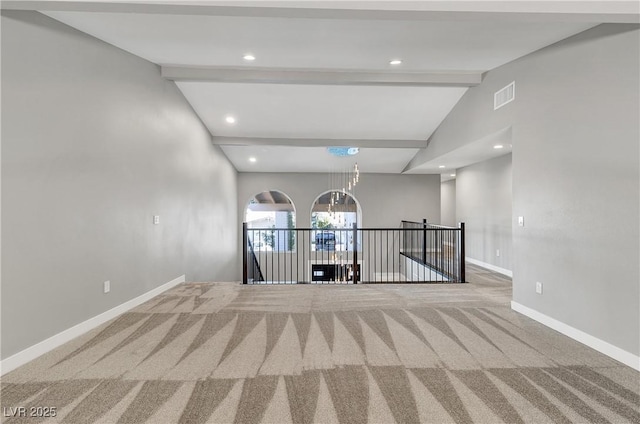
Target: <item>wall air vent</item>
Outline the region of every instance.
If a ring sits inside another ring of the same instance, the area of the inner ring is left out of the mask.
[[[514,81],[494,94],[494,111],[505,105],[511,102],[515,99],[515,81]]]

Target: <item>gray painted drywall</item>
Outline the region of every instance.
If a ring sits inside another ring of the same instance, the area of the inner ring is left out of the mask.
[[[456,179],[452,179],[441,183],[441,224],[449,226],[457,226],[459,221],[456,218]]]
[[[513,241],[513,297],[514,301],[636,355],[640,354],[640,277],[639,273],[640,239],[639,124],[640,26],[631,24],[608,24],[598,26],[487,73],[482,84],[469,90],[433,135],[428,148],[413,162],[418,162],[444,153],[505,128],[512,127]],[[493,93],[511,82],[516,81],[516,101],[493,111]],[[535,281],[544,283],[544,295],[535,294]],[[525,227],[517,227],[517,216],[524,216]]]
[[[240,278],[237,261],[237,173],[219,149],[211,145],[211,137],[173,82],[162,79],[157,66],[34,12],[2,12],[2,359],[185,274],[188,280],[224,280]],[[104,280],[111,280],[111,293],[102,294]],[[152,215],[160,215],[160,225],[152,225]]]
[[[512,269],[511,259],[512,255],[512,158],[510,154],[456,170],[456,214],[458,222],[465,222],[466,244],[466,256],[476,260],[508,270]],[[496,250],[500,251],[498,257]]]
[[[354,194],[362,209],[362,227],[383,227],[396,228],[400,226],[401,220],[409,220],[420,221],[425,218],[432,222],[440,222],[440,175],[412,175],[368,174],[362,173]],[[238,218],[240,222],[244,221],[244,216],[249,200],[258,193],[269,190],[280,190],[292,199],[296,209],[296,222],[298,227],[305,228],[310,227],[311,208],[316,198],[321,194],[329,190],[329,174],[311,173],[239,173],[238,184]]]

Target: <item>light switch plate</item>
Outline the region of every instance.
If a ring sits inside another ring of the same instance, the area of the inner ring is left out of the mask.
[[[109,293],[110,291],[110,281],[108,280],[103,283],[104,294],[105,293]]]
[[[153,223],[154,225],[158,225],[160,222],[160,216],[156,215],[154,216],[153,217]]]
[[[524,227],[524,218],[523,216],[519,216],[518,219],[518,224],[520,227]]]
[[[540,282],[536,282],[536,293],[538,294],[542,294],[543,290],[543,284]]]

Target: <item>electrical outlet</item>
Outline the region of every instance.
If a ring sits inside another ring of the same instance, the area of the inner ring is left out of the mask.
[[[153,223],[154,225],[158,225],[160,222],[160,216],[156,215],[154,216],[153,217]]]
[[[542,294],[543,292],[543,284],[540,282],[536,282],[536,293],[538,294]]]
[[[500,250],[498,249],[496,249],[496,257],[500,257]]]
[[[108,280],[103,283],[104,294],[105,293],[109,293],[110,291],[110,281]]]
[[[519,216],[518,219],[518,224],[520,227],[524,227],[524,218],[523,216]]]

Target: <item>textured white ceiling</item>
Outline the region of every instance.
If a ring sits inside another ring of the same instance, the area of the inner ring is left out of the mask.
[[[393,139],[426,140],[457,102],[467,89],[459,87],[409,87],[261,84],[178,82],[179,87],[214,136],[352,139]],[[229,113],[238,119],[234,125],[227,124],[224,119]]]
[[[218,66],[246,66],[242,58],[244,52],[252,52],[258,58],[250,65],[263,67],[389,70],[389,59],[397,57],[403,58],[402,70],[461,70],[486,71],[588,28],[594,24],[553,22],[421,21],[392,20],[281,18],[175,15],[127,13],[60,12],[46,12],[52,17],[155,63]]]
[[[405,172],[408,174],[435,174],[440,173],[442,182],[454,178],[450,175],[457,173],[457,169],[504,155],[512,153],[512,135],[511,128],[509,127],[482,138],[466,144],[443,155],[429,159]],[[493,147],[499,145],[504,146],[499,149]],[[439,168],[442,166],[446,168]]]
[[[426,2],[436,13],[418,16],[410,10],[413,4],[420,13],[420,2],[356,2],[350,11],[338,2],[333,10],[325,3],[314,2],[316,10],[309,9],[310,2],[262,2],[280,7],[275,9],[246,7],[250,2],[212,2],[232,7],[228,9],[205,8],[201,15],[185,5],[211,2],[168,2],[142,6],[129,2],[117,6],[107,0],[81,11],[74,10],[72,2],[54,2],[57,6],[42,13],[159,65],[230,67],[252,69],[347,71],[350,76],[368,72],[477,72],[489,70],[596,25],[598,21],[588,22],[579,14],[532,13],[530,19],[521,14],[547,8],[526,1],[527,10],[510,5],[515,20],[497,11],[493,2],[441,2]],[[333,172],[350,160],[329,157],[325,147],[310,146],[307,139],[332,139],[339,146],[349,145],[349,139],[359,139],[362,150],[357,158],[362,172],[401,173],[419,149],[394,147],[394,140],[427,140],[468,88],[459,86],[341,85],[330,77],[320,85],[296,85],[283,74],[269,83],[181,81],[176,83],[214,137],[242,137],[244,141],[220,146],[240,172]],[[470,148],[443,158],[454,164],[469,164],[485,155]],[[429,162],[412,168],[413,173],[443,173],[436,165],[441,158],[430,158]],[[366,140],[391,140],[382,148],[366,148]],[[389,66],[389,59],[400,58],[404,61],[399,67]],[[247,52],[256,56],[255,62],[246,62],[241,58]],[[236,125],[225,124],[227,114],[237,117]],[[254,164],[247,161],[251,155],[258,159]],[[251,138],[270,139],[266,144]],[[168,3],[173,9],[163,9]]]

